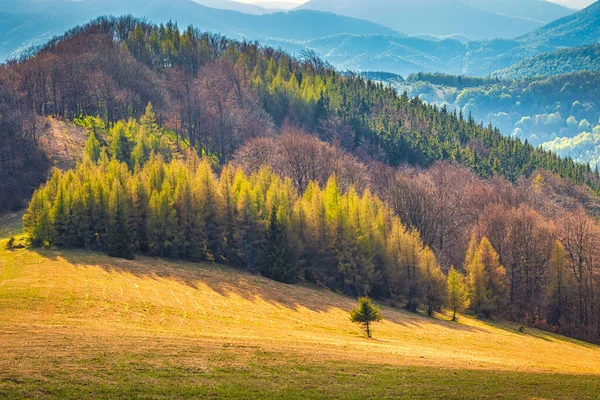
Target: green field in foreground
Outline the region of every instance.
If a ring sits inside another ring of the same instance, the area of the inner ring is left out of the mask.
[[[591,399],[600,398],[600,347],[532,329],[520,334],[514,324],[485,322],[464,315],[454,324],[444,314],[431,318],[381,306],[385,321],[374,326],[374,340],[365,339],[359,328],[349,322],[348,312],[355,304],[355,300],[304,285],[285,285],[222,266],[174,262],[142,257],[135,261],[113,259],[94,252],[70,250],[4,250],[5,239],[0,239],[0,398],[298,398],[414,398]]]

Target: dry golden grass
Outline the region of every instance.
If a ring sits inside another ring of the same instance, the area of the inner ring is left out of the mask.
[[[600,388],[600,347],[533,330],[519,334],[516,326],[505,323],[487,323],[464,316],[454,324],[443,314],[434,319],[382,306],[385,320],[374,327],[374,340],[367,340],[358,327],[349,322],[348,311],[355,306],[355,300],[303,285],[285,285],[225,267],[201,264],[179,263],[142,257],[135,261],[116,260],[90,251],[28,250],[0,251],[0,380],[0,395],[10,393],[26,396],[69,397],[86,392],[94,397],[139,395],[140,385],[164,396],[273,397],[299,397],[351,397],[356,389],[365,397],[425,396],[429,398],[533,397],[594,398]],[[186,384],[176,382],[184,377]]]

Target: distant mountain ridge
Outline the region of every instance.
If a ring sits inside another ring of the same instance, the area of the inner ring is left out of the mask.
[[[84,0],[75,2],[67,0],[55,0],[40,2],[29,0],[17,0],[10,13],[0,13],[0,38],[0,59],[15,57],[29,45],[41,45],[55,35],[62,34],[68,29],[78,24],[82,24],[101,15],[121,15],[130,14],[137,17],[142,17],[157,23],[163,23],[171,20],[177,22],[180,28],[193,24],[200,29],[222,34],[232,38],[253,40],[280,39],[290,41],[304,41],[340,33],[398,35],[399,33],[387,27],[369,21],[316,11],[305,10],[257,15],[246,14],[236,11],[224,10],[207,7],[191,0],[133,0],[129,1],[113,0]]]
[[[542,57],[547,66],[538,65],[543,69],[547,69],[556,55],[544,54],[556,51],[563,58],[568,51],[573,57],[572,62],[555,66],[558,73],[572,72],[596,69],[589,66],[595,63],[584,58],[594,54],[581,49],[563,50],[564,45],[575,46],[589,45],[600,41],[600,1],[574,14],[562,18],[515,39],[498,39],[463,43],[451,39],[425,40],[434,38],[429,36],[393,37],[386,37],[379,35],[366,35],[362,37],[343,35],[314,39],[303,44],[316,51],[339,68],[359,71],[382,70],[406,76],[415,72],[442,72],[461,75],[484,76],[507,69],[516,64],[524,63],[514,68],[522,70],[520,76],[531,76],[547,74],[551,72],[536,71],[534,66],[539,62],[533,57]]]
[[[600,41],[600,1],[599,1],[576,13],[552,22],[542,27],[520,37],[516,40],[542,51],[546,51],[553,50],[560,47],[570,47],[593,44]]]
[[[202,30],[216,32],[235,39],[257,40],[265,44],[297,54],[305,50],[312,50],[341,70],[363,71],[382,70],[403,75],[418,72],[441,72],[461,75],[486,76],[520,63],[521,76],[537,75],[542,71],[535,71],[538,60],[530,60],[543,54],[559,50],[566,45],[573,46],[589,45],[600,41],[600,1],[576,13],[559,19],[517,38],[470,41],[464,36],[407,35],[386,26],[365,20],[319,11],[301,9],[293,11],[251,15],[235,11],[210,8],[191,0],[134,0],[125,2],[118,0],[83,0],[76,2],[68,0],[50,0],[41,2],[33,0],[17,0],[10,13],[0,14],[0,58],[15,57],[30,45],[41,44],[77,24],[84,23],[99,15],[117,15],[130,14],[156,22],[176,21],[181,29],[192,23]],[[463,1],[472,7],[485,5],[498,13],[518,0],[507,0],[506,4],[500,0],[422,0],[426,2],[443,2],[448,5]],[[542,6],[547,19],[556,11],[541,0],[524,0],[523,9],[517,17],[530,13]],[[582,62],[560,67],[566,72],[581,70]],[[364,0],[350,0],[348,10],[354,4],[362,5]],[[553,56],[544,55],[547,64]],[[380,4],[384,0],[374,0],[374,5]],[[217,0],[198,0],[210,3]],[[339,1],[335,0],[312,0],[317,1]]]
[[[352,17],[362,18],[385,25],[409,34],[426,34],[444,36],[457,34],[467,36],[474,40],[501,38],[512,38],[526,33],[556,19],[570,14],[574,11],[563,6],[542,0],[364,0],[310,0],[298,8],[331,12]]]
[[[596,71],[600,70],[600,42],[592,45],[563,49],[548,53],[544,53],[535,57],[521,61],[507,68],[496,71],[492,75],[500,78],[519,79],[525,77],[558,75],[581,71]]]

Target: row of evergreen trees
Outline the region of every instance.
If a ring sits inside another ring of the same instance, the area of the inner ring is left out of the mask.
[[[394,298],[413,311],[422,306],[431,314],[446,303],[455,311],[460,311],[470,300],[475,312],[487,315],[501,308],[506,296],[506,272],[499,263],[497,255],[487,239],[472,245],[465,264],[467,279],[452,269],[448,279],[442,272],[433,252],[422,244],[418,232],[407,230],[385,204],[367,190],[361,195],[352,189],[342,192],[333,175],[323,189],[313,182],[302,195],[298,194],[288,179],[283,180],[267,168],[248,175],[240,169],[225,166],[218,179],[209,161],[189,154],[185,162],[178,160],[167,162],[153,154],[146,163],[132,169],[114,157],[111,161],[104,150],[97,163],[87,157],[73,170],[65,172],[55,170],[50,180],[34,194],[23,220],[25,229],[34,245],[100,249],[112,256],[132,259],[138,253],[170,258],[224,263],[291,284],[301,278],[352,294]]]
[[[210,162],[190,154],[186,161],[175,160],[167,163],[160,156],[152,155],[146,163],[132,168],[115,158],[111,160],[104,151],[96,164],[88,157],[74,170],[66,172],[55,170],[49,182],[34,194],[24,221],[24,226],[34,244],[44,246],[84,247],[103,250],[114,256],[132,258],[139,252],[157,256],[182,259],[217,261],[247,269],[284,282],[295,282],[300,275],[349,292],[364,294],[389,292],[386,276],[394,276],[398,280],[412,280],[410,271],[419,269],[425,251],[417,233],[408,231],[384,204],[367,191],[361,195],[352,190],[342,193],[334,176],[323,189],[313,182],[301,197],[288,180],[283,180],[268,169],[249,175],[230,166],[223,167],[219,180],[214,173]]]

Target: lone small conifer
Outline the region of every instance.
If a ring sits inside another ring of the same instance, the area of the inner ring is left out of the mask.
[[[364,327],[368,337],[371,338],[372,334],[370,326],[372,322],[378,322],[382,320],[382,317],[379,308],[374,305],[368,297],[362,297],[358,299],[359,303],[358,307],[350,312],[350,320],[355,323],[360,323]]]

